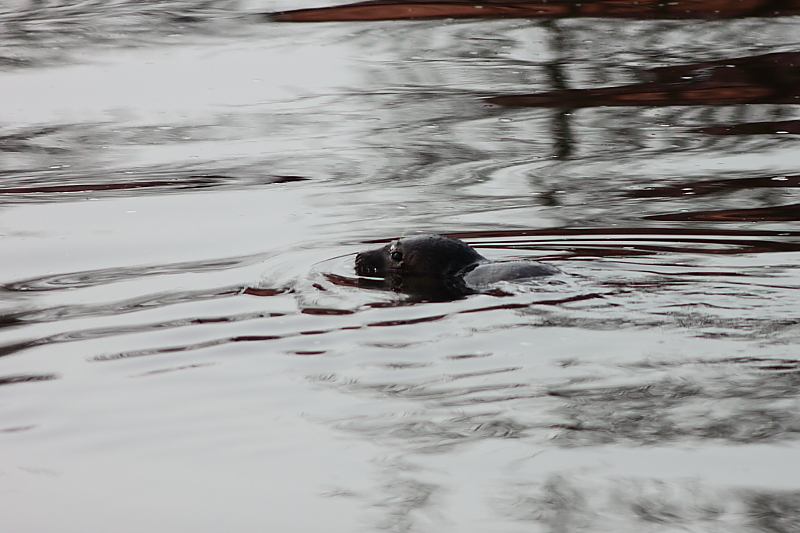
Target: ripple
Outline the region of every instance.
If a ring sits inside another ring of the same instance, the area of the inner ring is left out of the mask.
[[[235,268],[256,263],[265,256],[260,255],[221,259],[148,266],[135,266],[119,268],[111,268],[45,276],[4,284],[0,289],[9,292],[32,292],[53,291],[91,287],[146,277],[176,274],[197,273]]]

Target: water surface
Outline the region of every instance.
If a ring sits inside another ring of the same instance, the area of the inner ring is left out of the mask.
[[[798,19],[790,17],[703,20],[529,19],[292,23],[266,22],[263,13],[316,4],[171,2],[66,4],[17,2],[0,15],[5,32],[0,75],[0,291],[0,505],[7,528],[14,531],[601,531],[795,531],[800,521],[798,452],[800,373],[798,138]],[[354,286],[354,254],[402,235],[435,232],[463,238],[492,260],[537,259],[560,268],[562,275],[449,302],[414,302],[404,295]],[[665,77],[685,78],[664,105],[634,99]],[[502,105],[500,98],[547,94],[548,105]],[[631,98],[629,106],[605,102],[609,89]],[[699,88],[715,91],[702,102],[688,98]],[[753,64],[773,74],[753,77]]]

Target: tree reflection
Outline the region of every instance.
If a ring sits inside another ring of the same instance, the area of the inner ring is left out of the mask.
[[[283,22],[365,21],[384,20],[460,18],[529,18],[562,17],[618,17],[643,19],[650,18],[688,18],[715,19],[748,16],[784,16],[800,13],[800,3],[796,0],[683,0],[672,2],[648,1],[591,0],[579,2],[567,0],[523,0],[515,1],[491,0],[480,2],[465,0],[370,0],[351,4],[320,8],[303,9],[270,14],[272,20]]]
[[[694,481],[668,481],[641,479],[609,479],[599,487],[596,480],[590,480],[582,476],[554,474],[541,481],[507,487],[503,494],[496,498],[495,506],[498,512],[519,521],[535,522],[544,526],[546,531],[557,533],[579,531],[658,531],[671,529],[706,531],[760,531],[772,533],[789,533],[795,531],[800,521],[800,491],[773,491],[757,489],[721,489]]]

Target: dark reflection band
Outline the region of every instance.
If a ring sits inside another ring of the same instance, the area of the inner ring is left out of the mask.
[[[719,19],[739,17],[769,17],[800,14],[800,0],[681,0],[669,2],[658,0],[627,1],[611,0],[577,1],[552,0],[506,2],[495,0],[482,2],[451,0],[443,2],[374,0],[337,6],[286,11],[268,14],[269,19],[280,22],[306,22],[361,21],[419,19],[442,19],[533,18],[604,17],[646,19]]]

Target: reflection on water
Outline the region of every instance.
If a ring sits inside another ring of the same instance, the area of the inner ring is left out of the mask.
[[[790,531],[798,519],[797,492],[744,491],[721,491],[693,483],[666,484],[646,481],[616,481],[603,487],[587,486],[587,480],[554,476],[539,483],[522,485],[509,494],[498,498],[499,507],[525,521],[545,524],[553,531],[571,531],[599,527],[612,528],[617,526],[609,514],[632,516],[643,523],[642,527],[659,528],[683,528],[686,523],[705,523],[710,529],[718,527],[739,530],[736,524],[746,524],[744,530],[771,531]]]
[[[607,106],[653,106],[759,104],[795,104],[800,97],[800,53],[778,53],[687,65],[654,68],[646,73],[652,80],[645,83],[605,88],[554,91],[540,94],[493,97],[490,101],[502,105],[569,108]]]
[[[576,2],[568,0],[524,0],[518,1],[490,0],[483,2],[460,0],[443,2],[419,0],[368,0],[361,2],[337,6],[287,11],[271,14],[272,20],[284,22],[366,21],[410,19],[472,18],[541,18],[564,17],[624,17],[640,19],[657,18],[661,19],[688,18],[714,19],[747,16],[763,17],[795,15],[800,11],[800,4],[795,0],[774,1],[770,0],[680,0],[672,2],[596,0]]]
[[[58,0],[12,0],[3,4],[0,13],[0,26],[4,48],[0,63],[5,68],[28,68],[57,63],[69,57],[69,50],[111,46],[127,47],[138,43],[157,44],[182,42],[182,38],[205,34],[228,33],[237,30],[231,19],[239,18],[243,15],[237,12],[237,2],[227,0],[210,2],[187,0],[169,0],[165,2],[140,2],[127,0],[111,2],[93,0],[82,2],[70,2]]]
[[[608,2],[483,2],[480,20],[449,20],[477,10],[473,2],[370,2],[321,10],[314,2],[31,2],[1,7],[0,98],[0,296],[0,510],[13,531],[317,531],[591,531],[599,530],[796,531],[798,522],[800,359],[798,188],[798,22],[793,2],[612,3]],[[462,238],[491,261],[542,260],[563,272],[543,282],[506,282],[453,301],[421,301],[395,292],[365,288],[354,270],[355,253],[399,237],[432,232]],[[290,14],[339,18],[339,23],[304,25],[264,21],[263,12]]]

